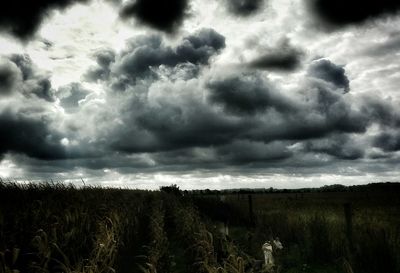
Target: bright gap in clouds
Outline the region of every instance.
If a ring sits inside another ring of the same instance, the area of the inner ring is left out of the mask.
[[[64,11],[55,11],[53,15],[49,18],[46,21],[38,34],[41,38],[40,42],[32,43],[27,47],[26,51],[40,68],[52,71],[52,84],[56,88],[74,81],[80,81],[82,76],[89,66],[93,64],[93,60],[91,55],[101,48],[110,47],[120,51],[125,45],[126,39],[140,33],[140,31],[130,28],[118,20],[118,14],[115,7],[104,1],[97,0],[88,5],[78,4],[71,7]],[[51,45],[46,45],[46,43],[51,43]]]

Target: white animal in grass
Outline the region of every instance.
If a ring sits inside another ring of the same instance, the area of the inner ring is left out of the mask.
[[[264,252],[265,264],[267,266],[272,266],[274,265],[273,250],[272,243],[271,245],[270,241],[268,241],[263,244],[262,248],[263,254]]]
[[[284,249],[283,248],[283,246],[279,239],[279,237],[276,237],[273,241],[273,245],[275,249],[280,250]]]
[[[262,248],[264,255],[265,261],[265,265],[268,266],[274,266],[274,259],[273,255],[274,249],[277,251],[278,251],[284,248],[278,237],[271,242],[269,241],[263,244]]]

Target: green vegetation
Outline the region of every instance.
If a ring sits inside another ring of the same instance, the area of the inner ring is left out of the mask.
[[[175,185],[154,191],[86,187],[80,188],[58,184],[35,184],[23,185],[0,183],[0,273],[33,272],[75,272],[94,273],[123,272],[172,273],[187,272],[214,273],[274,272],[291,273],[299,272],[356,273],[400,273],[400,193],[398,184],[385,184],[350,188],[341,186],[325,187],[318,190],[304,189],[295,191],[270,189],[264,190],[202,191],[182,191]],[[275,268],[265,268],[261,248],[263,242],[280,237],[284,249],[274,252]]]

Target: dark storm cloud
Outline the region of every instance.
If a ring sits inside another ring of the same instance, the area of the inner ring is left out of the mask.
[[[298,139],[298,140],[323,137],[333,132],[360,133],[364,133],[369,123],[368,117],[364,116],[362,112],[352,109],[351,105],[347,102],[341,93],[336,92],[335,88],[331,89],[331,85],[325,85],[317,81],[311,80],[305,86],[299,87],[305,91],[300,97],[292,98],[283,95],[268,84],[260,82],[258,76],[248,77],[241,76],[237,78],[228,77],[224,80],[217,81],[215,87],[211,91],[210,98],[217,98],[217,103],[221,103],[229,113],[241,113],[257,113],[264,116],[264,120],[258,120],[260,123],[253,127],[251,131],[243,134],[253,139],[267,141],[283,139]],[[220,87],[218,96],[215,95],[216,87]],[[247,92],[250,92],[250,97]]]
[[[195,64],[207,64],[210,57],[219,52],[221,49],[225,48],[225,37],[220,34],[212,29],[202,29],[194,34],[193,34],[183,38],[181,44],[176,47],[176,53],[180,62],[189,62]]]
[[[60,87],[57,92],[57,96],[60,100],[60,105],[68,112],[72,112],[76,111],[79,106],[79,101],[84,100],[89,93],[91,92],[83,88],[83,86],[79,83],[71,83],[71,84],[64,86]]]
[[[32,95],[50,102],[54,100],[54,91],[51,86],[49,76],[40,73],[34,65],[28,55],[20,55],[16,54],[9,57],[3,57],[0,61],[0,79],[1,93],[10,95],[13,93],[20,93],[27,97],[31,97]]]
[[[185,103],[184,105],[175,105],[165,104],[160,107],[149,107],[134,117],[128,115],[126,123],[130,122],[130,128],[120,127],[117,133],[114,137],[112,147],[117,150],[128,152],[152,152],[179,149],[193,147],[203,147],[228,143],[243,130],[248,130],[251,124],[243,121],[231,118],[223,115],[219,115],[209,109],[204,105],[194,103],[190,105]]]
[[[15,36],[23,40],[29,39],[37,30],[46,16],[54,9],[63,9],[70,5],[77,3],[87,2],[87,0],[45,0],[37,1],[15,0],[10,1],[2,1],[0,8],[0,30],[9,32]]]
[[[280,167],[283,173],[296,172],[313,173],[317,167],[332,173],[339,161],[346,168],[351,159],[355,165],[374,157],[384,159],[400,150],[400,113],[393,102],[380,100],[376,97],[362,98],[363,90],[349,93],[350,83],[345,70],[356,67],[352,75],[363,70],[349,58],[349,66],[340,66],[326,59],[320,59],[307,63],[303,50],[291,45],[287,39],[273,48],[255,46],[259,56],[243,62],[243,67],[231,67],[227,58],[233,52],[241,51],[234,40],[230,41],[235,48],[214,62],[214,58],[225,48],[225,37],[211,29],[203,29],[183,38],[177,36],[170,40],[163,39],[164,34],[148,34],[129,40],[125,50],[118,52],[110,48],[101,49],[93,54],[94,65],[88,69],[83,79],[96,83],[96,93],[86,89],[87,84],[71,83],[54,90],[51,86],[50,76],[41,72],[27,55],[11,55],[0,62],[0,159],[9,157],[31,173],[46,173],[49,178],[58,173],[74,174],[90,172],[96,175],[106,175],[105,167],[115,174],[164,171],[191,172],[199,169],[233,171],[237,174],[247,174],[252,170],[273,172]],[[140,23],[168,33],[175,32],[182,24],[190,8],[187,1],[133,0],[121,9],[121,17],[136,18]],[[245,21],[262,8],[264,0],[223,0],[236,20],[240,16],[248,16]],[[389,56],[398,52],[398,37],[394,34],[386,39],[379,39],[368,45],[368,56]],[[19,34],[10,28],[11,32],[27,40],[50,10],[64,6],[45,6],[33,28],[24,34]],[[33,49],[45,50],[53,45],[43,41]],[[307,44],[307,38],[287,34],[301,44]],[[286,80],[284,75],[299,68],[306,70],[291,74]],[[121,7],[122,0],[107,0]],[[381,132],[371,136],[377,127]],[[279,75],[264,71],[280,71]],[[5,27],[1,17],[0,29]],[[20,163],[19,158],[25,158],[25,163]],[[77,2],[64,0],[63,4]],[[259,33],[257,25],[253,34]],[[295,25],[288,21],[288,28]],[[352,88],[360,85],[356,81]]]
[[[136,37],[129,42],[128,49],[115,56],[110,51],[106,54],[102,53],[97,56],[98,67],[92,67],[87,74],[87,78],[94,80],[104,77],[107,78],[110,72],[113,73],[114,89],[123,89],[135,83],[137,78],[156,77],[153,69],[157,69],[161,66],[170,67],[175,67],[180,66],[181,69],[188,69],[192,71],[193,67],[181,64],[204,65],[208,63],[210,58],[220,52],[225,46],[225,38],[212,29],[201,29],[194,34],[184,37],[180,43],[174,47],[165,45],[161,37],[157,35],[149,35]],[[115,57],[115,64],[113,61]]]
[[[60,143],[60,136],[50,131],[46,119],[40,119],[32,117],[34,113],[30,113],[28,109],[27,109],[22,112],[14,112],[11,110],[5,110],[0,113],[0,155],[9,152],[23,153],[31,157],[42,159],[60,159],[65,157],[65,152]]]
[[[212,30],[203,30],[184,38],[174,46],[167,46],[158,35],[143,36],[130,40],[126,51],[116,53],[109,49],[100,50],[94,54],[97,65],[88,71],[100,70],[91,80],[100,80],[106,91],[106,102],[99,102],[81,84],[73,83],[59,88],[56,93],[60,105],[68,113],[62,123],[63,136],[49,128],[56,123],[46,114],[31,114],[31,109],[23,108],[11,114],[5,114],[0,125],[10,132],[24,132],[33,137],[40,147],[34,147],[30,138],[20,138],[18,142],[12,142],[13,138],[1,139],[5,144],[0,153],[8,152],[25,154],[30,157],[49,160],[64,158],[66,166],[50,163],[56,170],[66,168],[73,170],[78,166],[95,170],[108,167],[115,168],[122,172],[130,172],[135,169],[146,170],[184,170],[222,168],[239,165],[246,169],[283,164],[291,164],[303,156],[311,157],[326,153],[330,161],[359,159],[364,157],[365,149],[352,138],[365,132],[373,122],[386,127],[394,126],[399,120],[395,111],[383,102],[373,98],[360,99],[360,105],[352,105],[349,95],[339,90],[348,90],[349,82],[342,67],[324,59],[315,61],[308,65],[308,72],[295,90],[282,90],[271,83],[267,76],[257,70],[245,71],[221,71],[214,68],[207,69],[211,59],[225,47],[225,38]],[[18,55],[8,58],[3,70],[5,75],[16,75],[16,85],[24,85],[26,91],[41,79],[49,79],[40,74],[27,56]],[[117,94],[107,88],[121,82],[125,84],[126,92]],[[91,113],[90,122],[80,122],[80,117]],[[27,99],[48,103],[37,99],[37,95],[25,96]],[[290,147],[295,144],[303,148],[294,150]],[[302,163],[313,167],[315,161]]]
[[[123,7],[121,13],[122,18],[129,18],[133,16],[141,23],[162,31],[169,32],[174,32],[182,23],[184,19],[187,14],[188,4],[188,0],[171,0],[167,1],[163,0],[135,0],[137,1],[132,1]]]
[[[108,147],[114,150],[128,153],[155,152],[186,148],[196,146],[206,146],[229,141],[233,133],[238,131],[243,127],[242,123],[223,116],[219,116],[208,108],[205,104],[194,101],[187,105],[186,96],[182,104],[178,103],[179,99],[171,103],[167,102],[168,97],[159,97],[164,99],[156,104],[151,104],[148,100],[149,88],[154,88],[161,83],[158,79],[167,77],[172,83],[177,79],[185,85],[188,80],[197,81],[196,77],[201,67],[208,64],[211,57],[219,53],[225,46],[225,38],[211,29],[201,29],[193,34],[186,36],[173,47],[166,45],[159,35],[146,35],[135,37],[128,42],[127,49],[117,54],[106,50],[96,54],[97,67],[91,68],[89,72],[94,71],[102,71],[98,73],[90,73],[86,75],[108,75],[100,79],[113,90],[126,90],[124,101],[120,107],[118,117],[119,123],[111,124],[110,135],[100,136],[97,145]],[[169,94],[173,95],[180,90],[176,87],[168,85],[159,89],[171,90]],[[94,81],[100,77],[91,77]]]
[[[233,165],[251,166],[251,168],[279,162],[290,162],[305,154],[312,162],[303,164],[316,164],[313,155],[326,154],[330,160],[352,160],[363,158],[366,149],[354,140],[359,135],[363,134],[371,124],[377,123],[384,127],[384,119],[390,118],[390,124],[395,124],[396,116],[384,110],[385,104],[374,99],[368,100],[352,101],[350,95],[345,92],[349,90],[349,81],[343,68],[325,59],[313,61],[309,64],[304,79],[295,90],[288,92],[273,85],[263,73],[256,70],[244,72],[236,71],[201,70],[201,73],[192,72],[188,73],[182,71],[199,71],[199,67],[209,63],[209,59],[224,47],[224,39],[213,32],[204,30],[185,38],[174,47],[165,45],[159,36],[141,36],[129,41],[128,49],[115,55],[107,54],[104,62],[97,61],[100,68],[110,71],[109,78],[102,82],[109,86],[122,82],[129,91],[124,93],[122,106],[118,109],[117,120],[113,118],[105,135],[98,135],[95,145],[113,153],[129,155],[149,154],[154,169],[169,169],[180,170],[198,168],[222,168]],[[288,147],[295,143],[300,144],[301,149],[296,151],[298,155]]]
[[[367,97],[363,98],[362,111],[370,120],[375,122],[380,125],[387,128],[400,128],[400,113],[398,107],[389,101],[382,100],[378,98],[374,97]]]
[[[54,112],[50,109],[54,101],[53,91],[48,76],[42,74],[35,66],[27,55],[13,55],[8,57],[2,57],[0,61],[0,89],[3,96],[0,96],[0,156],[6,153],[13,153],[24,154],[31,157],[42,159],[51,160],[65,158],[66,154],[64,149],[60,142],[62,138],[60,133],[50,129],[50,125],[53,121],[52,115]]]
[[[93,66],[89,68],[89,69],[84,76],[86,80],[91,81],[103,80],[107,80],[109,78],[111,70],[110,68],[111,64],[115,61],[116,53],[113,49],[107,48],[106,49],[102,49],[96,52],[94,55],[97,65],[98,66]]]
[[[380,131],[373,139],[373,146],[377,147],[381,149],[385,152],[392,152],[400,150],[400,112],[398,106],[390,101],[385,101],[375,97],[366,97],[364,101],[362,110],[366,116],[368,116],[371,121],[375,123],[380,126]]]
[[[345,73],[345,69],[341,66],[339,66],[326,59],[320,59],[322,60],[317,60],[313,62],[309,68],[308,72],[310,76],[321,79],[332,84],[338,88],[343,88],[345,93],[350,91],[349,81]]]
[[[334,90],[325,89],[317,84],[317,86],[307,86],[303,88],[311,88],[302,100],[306,100],[306,104],[297,105],[297,109],[289,112],[269,112],[265,121],[259,124],[258,128],[254,128],[251,132],[252,139],[268,141],[275,140],[302,140],[323,138],[333,133],[364,133],[369,124],[369,120],[360,111],[353,109],[340,94],[335,94]]]
[[[242,132],[244,136],[251,139],[268,141],[286,139],[298,140],[323,137],[333,132],[364,133],[369,123],[369,117],[357,110],[353,110],[350,104],[346,102],[342,94],[337,92],[330,84],[326,85],[318,81],[310,80],[308,84],[302,87],[304,94],[296,99],[285,96],[270,84],[264,81],[259,73],[249,73],[212,80],[206,85],[210,90],[208,100],[214,104],[222,105],[227,113],[240,116],[257,114],[264,117],[264,120],[253,119],[254,124],[251,132]],[[305,100],[304,104],[298,99]]]
[[[369,117],[367,116],[361,111],[353,109],[351,103],[347,102],[345,97],[341,94],[338,94],[335,89],[330,89],[324,86],[321,86],[316,82],[312,93],[315,97],[316,103],[313,110],[317,112],[324,117],[325,121],[322,127],[316,126],[316,129],[320,128],[323,136],[330,132],[362,133],[365,132],[370,123]]]
[[[370,124],[369,117],[352,107],[346,100],[345,95],[337,91],[335,86],[311,77],[304,86],[300,87],[303,91],[290,98],[282,94],[256,72],[247,72],[225,76],[217,76],[205,81],[202,85],[193,80],[188,83],[165,83],[160,85],[156,83],[150,87],[153,94],[158,94],[155,98],[151,98],[132,93],[131,100],[121,113],[122,117],[121,126],[117,125],[106,139],[112,139],[111,148],[115,150],[130,153],[173,151],[202,147],[211,149],[221,161],[226,162],[245,164],[246,159],[252,158],[256,161],[280,160],[290,156],[291,152],[283,147],[280,151],[255,155],[253,157],[249,154],[241,158],[233,153],[227,152],[232,143],[236,143],[232,148],[242,146],[254,151],[264,146],[275,141],[301,141],[326,138],[333,134],[364,133]],[[328,153],[337,158],[354,158],[362,155],[355,150],[334,151],[334,145],[330,143],[329,147],[310,149],[309,152]],[[206,101],[195,99],[197,93],[202,93],[204,87],[207,92]],[[167,92],[172,90],[180,96]]]
[[[363,148],[356,144],[348,135],[340,134],[335,134],[325,138],[316,140],[308,141],[306,144],[306,150],[313,152],[324,153],[335,157],[339,159],[351,160],[355,160],[364,157],[364,152]]]
[[[176,170],[211,169],[221,169],[229,167],[233,165],[236,166],[240,165],[243,169],[239,172],[245,172],[246,167],[255,167],[255,165],[265,163],[269,165],[279,162],[281,163],[292,156],[293,154],[288,148],[288,143],[279,141],[269,143],[265,143],[256,141],[242,140],[232,140],[232,142],[216,146],[211,146],[199,148],[195,147],[161,152],[151,154],[151,157],[160,169],[173,167]]]
[[[105,49],[98,51],[95,55],[97,64],[101,67],[109,67],[111,63],[115,61],[115,56],[116,54],[114,50],[112,49]]]
[[[288,52],[284,52],[286,53],[270,54],[264,55],[254,60],[250,63],[250,67],[259,69],[272,70],[279,70],[290,71],[295,69],[299,66],[300,62],[299,55]]]
[[[375,18],[384,15],[396,14],[400,9],[400,2],[397,0],[382,0],[378,1],[374,0],[359,1],[355,0],[313,0],[309,2],[311,9],[317,16],[321,20],[330,28],[338,28],[353,24],[358,24],[364,22],[369,19]]]
[[[379,135],[374,138],[374,146],[377,147],[381,148],[382,150],[386,152],[390,152],[399,151],[400,149],[400,134],[399,130],[395,131],[389,131],[380,133]]]
[[[210,102],[223,105],[228,112],[240,114],[253,114],[264,111],[268,108],[275,108],[282,112],[290,111],[292,107],[286,99],[280,95],[264,82],[258,74],[243,74],[241,75],[222,79],[213,81],[208,84],[208,87],[211,91],[209,97]]]
[[[40,98],[51,102],[54,101],[54,91],[51,86],[51,82],[50,81],[49,76],[40,74],[37,70],[32,61],[28,55],[23,55],[15,54],[10,57],[10,60],[16,64],[20,70],[22,74],[23,84],[21,91],[26,94],[24,95],[29,95],[33,94]]]
[[[264,0],[225,0],[229,11],[235,15],[242,16],[248,16],[255,13],[256,12],[263,6]]]
[[[16,54],[12,54],[9,59],[17,65],[21,72],[23,77],[23,80],[26,80],[32,77],[34,73],[32,60],[30,58],[28,55]]]
[[[267,53],[261,55],[250,62],[249,66],[253,68],[265,70],[290,71],[294,70],[300,66],[302,55],[303,57],[303,52],[300,50],[291,46],[287,40],[283,41],[285,42],[279,44],[276,48],[270,49],[266,49]]]
[[[37,97],[51,102],[54,101],[54,91],[51,87],[51,83],[49,79],[47,78],[37,78],[39,79],[34,79],[26,81],[26,85],[30,92],[36,95]]]
[[[229,164],[249,164],[259,162],[267,162],[278,161],[290,158],[293,154],[287,147],[286,143],[282,142],[272,142],[267,144],[262,142],[243,140],[238,140],[226,145],[221,146],[216,149],[217,159]]]
[[[10,95],[14,90],[18,81],[19,81],[19,73],[18,68],[9,61],[4,60],[0,60],[0,95],[3,96]]]

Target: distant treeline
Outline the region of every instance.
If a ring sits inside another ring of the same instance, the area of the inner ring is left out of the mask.
[[[380,192],[396,191],[400,192],[400,182],[379,182],[375,183],[371,183],[362,185],[355,185],[347,186],[340,184],[327,185],[317,188],[280,189],[271,187],[267,188],[241,188],[231,189],[215,190],[207,189],[181,190],[178,185],[174,184],[167,186],[161,186],[159,189],[160,191],[176,195],[204,194],[208,195],[233,194],[251,194],[274,193],[307,193],[330,192],[359,192],[382,191]],[[14,187],[27,188],[37,186],[45,186],[77,188],[81,186],[88,188],[99,188],[95,185],[87,185],[82,178],[82,185],[78,185],[75,183],[65,183],[62,181],[53,181],[52,179],[48,181],[19,183],[17,180],[6,179],[0,178],[0,188],[13,185]],[[128,190],[128,188],[119,188],[122,189]],[[144,190],[148,192],[153,190]]]
[[[381,182],[379,183],[372,183],[364,185],[357,185],[347,186],[339,184],[327,185],[317,188],[310,188],[288,189],[277,189],[272,187],[268,188],[254,188],[256,189],[248,188],[231,189],[219,190],[212,190],[208,189],[202,190],[197,190],[183,191],[183,193],[200,194],[248,194],[271,193],[301,193],[324,192],[358,192],[381,191],[400,191],[400,182]],[[176,191],[176,184],[169,187],[173,187]],[[168,187],[162,187],[161,190],[164,188],[170,188]]]

